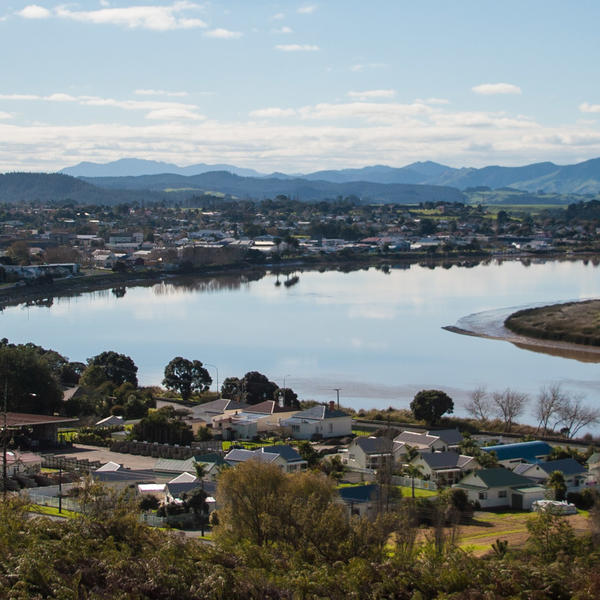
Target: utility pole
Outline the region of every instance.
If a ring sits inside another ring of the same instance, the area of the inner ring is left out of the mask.
[[[7,490],[7,447],[8,443],[7,432],[7,379],[5,378],[4,392],[3,415],[3,500],[7,499],[6,498]]]

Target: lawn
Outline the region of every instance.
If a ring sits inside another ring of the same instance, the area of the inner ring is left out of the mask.
[[[30,504],[29,507],[29,512],[38,514],[42,515],[46,515],[57,516],[67,518],[75,518],[80,516],[79,513],[62,508],[62,512],[59,513],[58,508],[45,506],[36,504]]]

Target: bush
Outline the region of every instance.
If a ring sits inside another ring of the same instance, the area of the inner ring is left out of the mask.
[[[578,509],[583,510],[587,510],[591,509],[594,505],[594,494],[591,489],[585,489],[581,492],[572,492],[568,493],[566,497],[567,501],[575,505]]]

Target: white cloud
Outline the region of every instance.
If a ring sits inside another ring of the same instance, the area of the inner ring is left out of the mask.
[[[186,0],[180,0],[168,6],[135,6],[119,8],[103,8],[98,10],[84,11],[74,11],[65,6],[55,7],[55,13],[58,17],[86,23],[99,24],[106,24],[122,26],[132,29],[138,28],[159,31],[179,29],[206,28],[207,24],[200,19],[181,16],[180,13],[192,10],[198,10],[200,6]]]
[[[600,104],[590,104],[586,102],[585,102],[581,104],[580,103],[579,109],[581,112],[588,113],[600,113]]]
[[[163,90],[149,89],[136,89],[133,93],[137,95],[148,96],[155,96],[178,97],[184,97],[188,96],[188,93],[184,91],[180,91],[176,92]]]
[[[422,102],[427,104],[438,105],[444,105],[449,104],[449,99],[431,97],[423,100],[416,100],[416,102]]]
[[[13,118],[13,116],[11,113],[0,111],[0,120],[4,120]]]
[[[43,19],[47,18],[51,16],[51,12],[46,8],[35,4],[33,5],[29,5],[25,7],[21,10],[16,13],[20,16],[27,19]]]
[[[349,91],[347,95],[352,98],[361,99],[390,98],[395,97],[395,90],[389,89],[386,90],[382,89],[377,90],[369,90],[360,92],[354,91]]]
[[[218,28],[206,32],[203,34],[207,37],[218,39],[236,39],[242,36],[242,32],[232,31],[222,28]]]
[[[312,14],[316,9],[316,5],[306,5],[297,9],[298,14]]]
[[[204,116],[197,113],[192,110],[178,107],[173,107],[171,108],[164,108],[150,111],[146,116],[146,119],[155,120],[177,121],[182,120],[205,120]]]
[[[286,26],[282,26],[282,27],[276,29],[272,29],[272,32],[278,34],[289,34],[293,33],[293,31],[290,27]]]
[[[272,21],[281,20],[282,20],[285,18],[285,14],[281,12],[274,14],[271,18]]]
[[[317,45],[301,44],[285,44],[281,45],[277,45],[274,47],[278,50],[286,52],[306,52],[317,51],[320,49]]]
[[[488,83],[475,86],[471,90],[477,94],[484,95],[509,94],[521,94],[522,92],[521,88],[515,85],[506,83]]]
[[[259,109],[250,112],[250,116],[257,118],[271,118],[288,117],[296,115],[296,110],[292,109],[286,109],[275,107],[271,107],[269,108]]]

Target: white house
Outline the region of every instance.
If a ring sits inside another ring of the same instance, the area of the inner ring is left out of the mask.
[[[567,488],[567,492],[575,492],[580,491],[585,484],[588,478],[588,473],[587,468],[572,458],[568,458],[551,461],[542,462],[534,464],[527,464],[523,463],[516,466],[512,471],[530,479],[535,483],[544,485],[550,476],[554,471],[558,471],[563,474]]]
[[[421,432],[406,430],[394,438],[394,442],[404,444],[417,449],[422,452],[442,452],[457,449],[459,443],[462,438],[458,430],[451,430],[429,431],[425,433]]]
[[[255,450],[235,449],[231,450],[225,457],[225,461],[232,466],[251,460],[257,460],[261,462],[278,465],[284,472],[289,473],[306,469],[307,465],[307,461],[303,460],[299,454],[291,446],[282,444],[280,445],[267,446]]]
[[[510,507],[520,510],[529,510],[533,502],[545,498],[546,488],[532,484],[531,480],[502,467],[477,470],[464,477],[461,481],[453,485],[454,488],[463,489],[467,494],[469,500],[478,503],[482,508],[505,507]]]
[[[439,485],[451,485],[458,482],[466,475],[480,468],[480,465],[474,457],[463,455],[453,451],[447,451],[443,452],[425,452],[421,453],[412,460],[410,464],[420,469],[425,479],[429,479],[435,482]]]
[[[354,439],[348,448],[347,458],[348,464],[354,464],[359,467],[365,469],[379,469],[385,466],[390,465],[393,461],[393,451],[394,443],[389,438],[383,437],[358,437]]]
[[[296,439],[313,439],[339,437],[352,435],[352,417],[342,411],[335,409],[335,405],[332,401],[329,406],[323,405],[318,405],[306,410],[298,412],[290,418],[281,420],[281,426],[290,428],[292,437]]]

